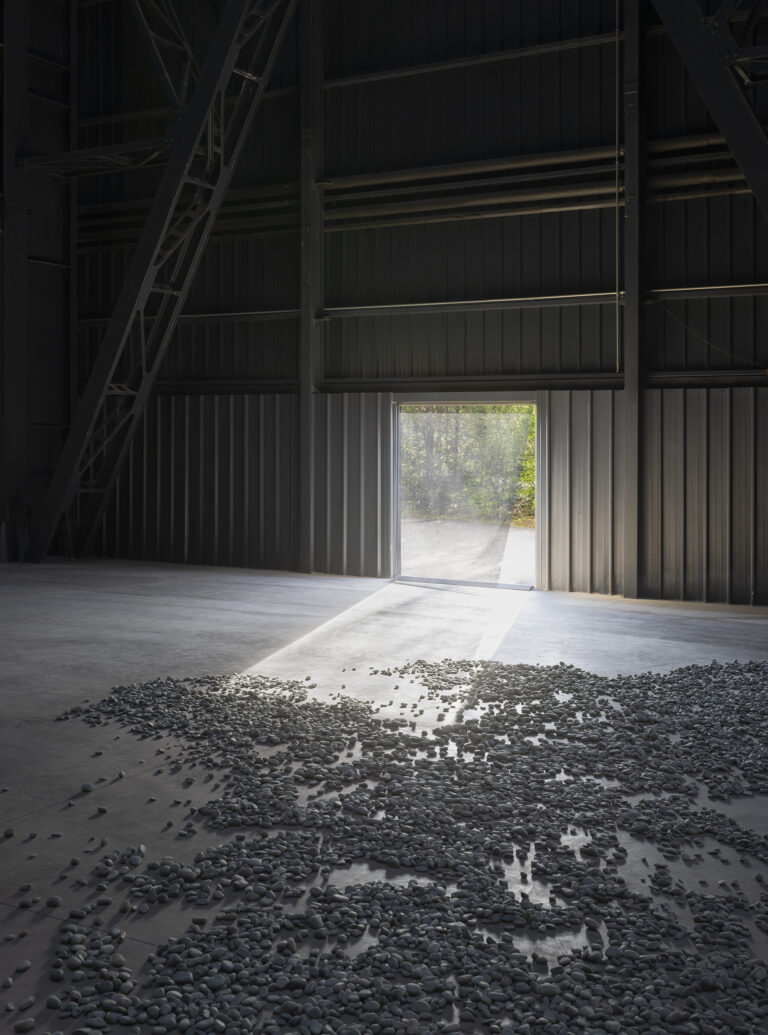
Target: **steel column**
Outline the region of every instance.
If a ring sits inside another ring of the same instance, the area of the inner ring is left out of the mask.
[[[298,554],[300,571],[311,572],[314,566],[315,453],[314,406],[323,329],[320,319],[324,297],[323,274],[323,192],[318,183],[322,175],[324,135],[324,100],[323,89],[324,67],[324,6],[321,0],[299,0],[299,72],[301,139],[300,173],[300,304],[299,373],[299,545]]]
[[[764,216],[768,219],[768,137],[756,113],[731,69],[740,59],[738,46],[723,16],[706,17],[697,0],[652,0],[697,89],[712,115],[745,177]]]
[[[283,40],[295,0],[277,0],[268,4],[253,0],[228,0],[195,88],[190,105],[174,128],[168,165],[90,375],[43,506],[33,518],[28,560],[40,560],[45,555],[58,522],[77,496],[82,512],[77,514],[76,553],[86,552],[114,485],[122,461],[141,418],[212,227]],[[230,113],[224,114],[228,91],[236,96]],[[260,29],[254,54],[248,44]],[[236,65],[243,61],[247,75]]]
[[[642,436],[642,334],[641,321],[643,293],[641,223],[642,201],[643,145],[640,101],[641,49],[640,0],[626,0],[625,7],[623,70],[624,166],[625,186],[623,259],[624,273],[623,352],[625,406],[625,424],[624,569],[624,596],[636,598],[639,594],[640,544],[640,491]]]
[[[27,65],[29,15],[26,3],[6,3],[4,9],[3,131],[3,194],[2,274],[3,280],[2,350],[2,505],[0,509],[0,528],[6,528],[4,551],[0,541],[0,559],[19,560],[26,549],[28,520],[27,477],[27,418],[28,283],[29,210],[24,190],[24,178],[17,166],[17,159],[26,129],[28,84]]]

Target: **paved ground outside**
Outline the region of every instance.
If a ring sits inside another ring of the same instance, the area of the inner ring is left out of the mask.
[[[401,523],[401,574],[410,577],[438,578],[468,581],[495,582],[533,586],[535,582],[535,530],[487,523],[420,519],[403,519]]]

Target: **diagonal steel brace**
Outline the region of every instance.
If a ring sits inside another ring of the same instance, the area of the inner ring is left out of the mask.
[[[768,136],[756,113],[731,69],[740,50],[723,16],[706,17],[697,0],[653,0],[654,5],[666,27],[696,87],[722,133],[764,216],[768,219]]]
[[[87,383],[42,507],[33,516],[27,560],[38,561],[44,558],[61,517],[71,511],[73,503],[84,501],[81,514],[75,506],[75,553],[86,553],[111,494],[120,468],[139,423],[237,161],[272,72],[294,10],[295,0],[228,0],[189,105],[172,132],[168,164]],[[121,392],[121,407],[130,406],[130,414],[104,450],[104,428],[113,426],[116,384],[128,387],[133,396]],[[262,29],[250,58],[243,53],[255,12],[262,18]],[[201,175],[199,145],[204,136],[209,137],[208,161]],[[223,118],[228,89],[235,100],[230,114]],[[184,225],[183,214],[193,208],[197,215]],[[236,73],[237,67],[253,74],[244,78]],[[84,471],[92,472],[86,487],[82,480]]]

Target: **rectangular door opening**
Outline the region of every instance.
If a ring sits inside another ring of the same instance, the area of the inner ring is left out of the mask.
[[[395,577],[409,581],[429,581],[530,589],[535,586],[536,558],[535,535],[536,483],[535,405],[529,402],[481,404],[401,404],[398,408],[398,451],[395,520]]]

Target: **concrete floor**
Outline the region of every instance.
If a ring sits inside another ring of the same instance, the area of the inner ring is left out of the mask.
[[[287,677],[313,676],[321,696],[341,690],[377,702],[385,713],[398,714],[400,701],[414,692],[368,670],[419,658],[470,657],[543,664],[563,661],[602,674],[671,668],[714,659],[768,659],[768,609],[618,600],[578,595],[389,583],[378,580],[116,562],[92,562],[0,567],[2,722],[0,726],[0,832],[13,828],[13,837],[0,838],[0,984],[22,958],[34,963],[9,992],[0,992],[0,1003],[50,991],[43,980],[58,922],[86,896],[77,881],[107,850],[144,843],[149,857],[190,854],[221,839],[200,832],[190,846],[176,840],[176,828],[183,813],[182,800],[200,805],[216,789],[182,788],[183,774],[170,771],[175,746],[169,739],[141,741],[112,727],[89,728],[79,721],[54,722],[60,711],[106,694],[111,686],[167,675],[257,671]],[[187,926],[179,907],[169,907],[158,914],[130,920],[125,955],[137,967],[151,948]],[[766,828],[766,810],[753,800],[742,819]],[[20,884],[32,883],[31,896],[41,896],[31,909],[19,909]],[[50,894],[63,896],[60,909],[44,908]],[[117,898],[104,919],[119,918]],[[97,787],[91,795],[79,790],[86,780]],[[428,726],[435,718],[426,710],[421,723]]]

